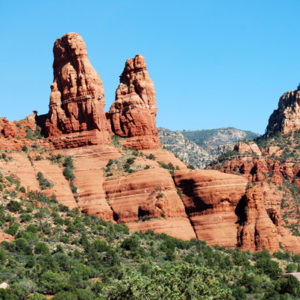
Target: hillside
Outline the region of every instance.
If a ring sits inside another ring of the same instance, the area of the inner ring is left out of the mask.
[[[250,131],[246,131],[237,129],[232,127],[227,128],[222,128],[206,130],[186,130],[180,131],[184,136],[195,143],[200,146],[211,154],[217,156],[227,151],[228,150],[232,150],[234,146],[238,141],[243,140],[252,140],[260,135]]]
[[[205,150],[197,144],[186,138],[184,136],[181,132],[176,132],[163,128],[158,128],[158,132],[160,141],[164,148],[172,152],[183,161],[188,164],[200,169],[204,169],[208,163],[212,161],[215,157],[211,155]]]
[[[0,288],[0,299],[23,300],[27,299],[34,300],[51,299],[56,300],[123,299],[197,299],[200,294],[202,299],[274,299],[280,296],[286,299],[296,299],[300,292],[300,283],[293,277],[279,279],[277,278],[283,271],[292,272],[300,270],[300,257],[281,250],[271,256],[267,251],[253,253],[208,246],[203,242],[195,239],[188,241],[177,240],[164,234],[155,234],[151,231],[144,233],[129,233],[127,226],[106,222],[99,218],[82,214],[76,208],[71,210],[66,206],[58,204],[55,197],[48,197],[39,192],[26,192],[14,174],[5,172],[0,175],[1,188],[0,193],[0,216],[1,230],[0,258],[1,264],[0,281],[5,282],[6,288]]]
[[[195,166],[197,168],[204,169],[207,165],[218,157],[218,156],[223,154],[229,150],[233,150],[235,144],[241,140],[252,140],[259,135],[249,131],[245,131],[233,128],[225,128],[206,130],[199,130],[189,131],[185,130],[181,131],[173,131],[163,128],[158,128],[159,137],[161,143],[164,147],[172,152],[182,160],[188,164]]]

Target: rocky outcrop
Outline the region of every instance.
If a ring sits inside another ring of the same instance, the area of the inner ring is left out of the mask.
[[[134,59],[127,59],[124,70],[120,77],[120,83],[116,91],[116,98],[109,111],[109,115],[113,132],[117,135],[128,138],[122,142],[126,147],[131,147],[137,149],[150,149],[159,148],[160,144],[156,127],[156,115],[157,111],[156,100],[154,85],[148,73],[144,57],[141,55],[136,55]]]
[[[247,178],[249,182],[261,182],[267,180],[273,183],[278,185],[282,185],[284,180],[293,183],[298,180],[300,168],[300,163],[291,161],[280,162],[271,158],[264,157],[256,158],[249,156],[245,156],[241,157],[235,157],[230,160],[227,160],[219,164],[210,167],[216,169],[229,174],[238,174],[243,176]]]
[[[56,40],[53,50],[54,56],[53,70],[54,72],[54,80],[51,86],[50,103],[48,116],[46,120],[44,129],[46,136],[50,137],[56,148],[69,148],[92,144],[101,144],[110,142],[110,132],[104,109],[105,103],[103,86],[99,76],[89,61],[85,43],[80,35],[76,33],[68,33],[61,38]]]
[[[234,150],[241,154],[246,154],[244,153],[259,155],[257,156],[261,156],[262,154],[257,144],[253,142],[238,142],[236,146],[235,144]]]
[[[255,186],[247,190],[245,198],[246,210],[246,220],[242,227],[240,227],[239,232],[239,244],[242,249],[246,250],[257,251],[261,251],[265,248],[272,252],[279,250],[279,241],[276,227],[269,216],[265,208],[264,203],[264,199],[262,191],[259,187]]]
[[[268,125],[267,127],[266,134],[269,135],[279,132],[286,134],[292,131],[300,130],[300,89],[296,90],[287,92],[283,94],[279,101],[278,107],[272,114],[269,119]]]
[[[190,219],[196,233],[197,238],[206,241],[208,245],[218,244],[225,247],[235,248],[237,244],[237,227],[238,217],[236,209],[246,191],[247,180],[239,176],[225,174],[217,171],[199,170],[190,171],[186,170],[184,171],[176,171],[174,175],[175,182],[181,192],[186,211]]]
[[[2,230],[0,230],[0,243],[4,241],[10,242],[14,240],[14,237],[11,235],[6,233]]]
[[[32,113],[34,114],[29,115],[26,119],[18,121],[11,122],[5,118],[0,118],[0,148],[8,150],[21,150],[23,146],[30,147],[34,142],[42,145],[44,141],[38,140],[33,141],[34,136],[39,130],[36,123],[36,112]],[[46,147],[48,146],[43,145]]]

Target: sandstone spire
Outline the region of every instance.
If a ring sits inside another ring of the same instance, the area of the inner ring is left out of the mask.
[[[110,109],[109,114],[113,132],[119,136],[129,138],[123,143],[127,146],[139,149],[146,149],[157,148],[161,146],[159,140],[156,125],[156,117],[157,109],[154,85],[148,74],[144,57],[141,55],[136,55],[135,58],[129,59],[126,62],[124,70],[120,77],[120,83],[116,91],[116,98]]]
[[[110,141],[110,136],[107,122],[104,110],[105,103],[103,86],[99,76],[89,61],[85,43],[80,35],[76,33],[68,33],[61,38],[56,40],[53,50],[54,56],[53,70],[54,72],[54,80],[51,86],[51,91],[48,117],[45,123],[45,132],[48,137],[60,137],[64,134],[69,134],[68,139],[64,138],[64,142],[58,138],[53,139],[58,147],[69,147],[87,144],[106,143]],[[69,141],[66,144],[65,140]]]

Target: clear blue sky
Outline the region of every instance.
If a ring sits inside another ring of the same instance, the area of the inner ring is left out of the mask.
[[[53,79],[52,66],[53,59],[52,48],[55,40],[68,32],[77,32],[82,35],[87,45],[90,61],[99,74],[103,82],[106,96],[106,112],[114,100],[114,96],[125,61],[139,53],[145,56],[149,73],[155,85],[159,109],[156,125],[174,130],[189,129],[205,129],[232,126],[261,133],[265,130],[269,116],[277,106],[278,100],[283,92],[295,89],[300,81],[300,27],[299,22],[300,0],[194,0],[176,1],[160,0],[142,1],[127,0],[88,1],[66,0],[12,1],[0,0],[0,34],[1,38],[0,55],[0,115],[12,120],[23,119],[34,110],[38,110],[39,114],[46,113],[48,109],[50,86]]]

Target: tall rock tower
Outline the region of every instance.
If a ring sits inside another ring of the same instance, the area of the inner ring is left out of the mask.
[[[103,85],[99,76],[89,61],[85,43],[80,35],[76,33],[68,33],[61,38],[56,40],[53,50],[54,56],[53,70],[54,72],[54,80],[51,86],[51,90],[49,112],[45,124],[45,133],[52,141],[57,148],[74,147],[91,144],[98,144],[109,143],[111,134],[104,110],[105,102]]]
[[[138,149],[151,149],[161,147],[156,126],[156,115],[157,111],[156,100],[154,85],[148,74],[144,57],[141,55],[136,55],[135,58],[129,59],[126,62],[124,70],[120,77],[120,83],[116,91],[116,97],[115,101],[112,105],[108,114],[111,120],[112,131],[119,136],[128,138],[122,143],[128,147],[132,147]]]

